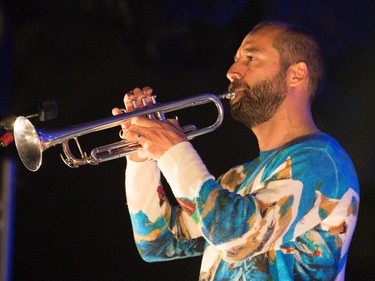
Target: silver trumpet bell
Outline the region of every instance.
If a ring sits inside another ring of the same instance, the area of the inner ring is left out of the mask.
[[[141,146],[136,142],[130,142],[125,140],[94,148],[89,155],[85,152],[83,152],[78,141],[78,137],[95,132],[108,129],[120,125],[125,121],[137,116],[155,117],[160,120],[165,121],[164,113],[166,113],[200,105],[206,104],[211,102],[215,104],[217,111],[217,119],[212,125],[198,129],[193,124],[182,128],[189,140],[201,135],[206,134],[215,130],[220,126],[223,120],[224,112],[220,99],[229,99],[234,95],[231,91],[218,96],[208,93],[189,98],[163,104],[153,104],[134,111],[87,123],[71,127],[63,130],[53,131],[36,130],[30,121],[26,118],[22,116],[18,117],[14,124],[14,139],[19,156],[24,165],[31,171],[37,171],[40,167],[42,163],[42,153],[49,148],[61,143],[65,157],[61,155],[62,160],[70,167],[77,167],[87,164],[95,165],[102,162],[120,158],[137,151]],[[72,153],[69,146],[69,140],[74,140],[80,153],[80,158],[75,157]]]

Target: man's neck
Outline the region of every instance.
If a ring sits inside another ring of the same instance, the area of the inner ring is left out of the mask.
[[[280,116],[276,116],[268,121],[252,129],[257,138],[260,151],[266,151],[278,148],[294,140],[304,136],[320,132],[314,123],[311,116],[306,116],[302,119],[284,118],[280,118]]]

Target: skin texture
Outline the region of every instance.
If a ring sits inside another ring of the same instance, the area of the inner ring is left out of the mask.
[[[265,81],[275,90],[275,94],[283,96],[275,107],[275,109],[265,122],[255,125],[250,122],[246,125],[251,129],[258,139],[258,144],[261,151],[271,150],[281,146],[297,138],[314,133],[319,132],[312,118],[308,92],[309,74],[307,66],[303,61],[289,66],[285,73],[281,73],[280,58],[279,54],[272,44],[275,39],[284,29],[272,26],[258,29],[249,33],[242,42],[235,55],[234,61],[227,73],[227,78],[231,81],[230,87],[236,91],[236,96],[231,102],[232,109],[238,105],[244,95],[249,94],[245,89],[253,87]],[[151,120],[141,117],[137,117],[122,125],[125,138],[130,141],[139,142],[143,148],[137,153],[131,155],[127,157],[134,161],[144,161],[148,158],[157,160],[167,150],[179,143],[187,140],[176,120],[169,120],[165,122]],[[124,101],[126,112],[134,110],[132,101],[136,101],[138,107],[144,107],[140,99],[145,98],[148,104],[153,90],[149,87],[141,88],[136,88],[125,94]],[[269,93],[261,90],[257,93],[261,99]],[[111,111],[115,115],[121,113],[120,109],[115,108]],[[283,80],[274,79],[281,76]],[[246,119],[241,121],[246,123]]]

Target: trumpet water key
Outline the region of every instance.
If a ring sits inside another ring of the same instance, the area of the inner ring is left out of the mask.
[[[124,140],[95,148],[88,154],[82,151],[81,147],[78,141],[78,137],[117,126],[126,121],[137,116],[156,117],[154,118],[164,121],[164,113],[171,112],[212,102],[216,106],[217,112],[217,117],[215,122],[207,127],[197,128],[193,125],[183,127],[185,134],[189,140],[201,135],[206,134],[215,130],[221,125],[224,115],[224,111],[220,99],[230,99],[235,94],[232,92],[227,92],[218,96],[208,93],[184,99],[163,104],[153,104],[134,111],[75,126],[65,129],[56,131],[46,131],[42,129],[37,130],[28,119],[22,116],[18,117],[14,124],[14,139],[19,156],[24,165],[31,171],[37,171],[40,167],[42,163],[42,153],[49,148],[61,144],[65,156],[60,155],[64,162],[70,167],[78,167],[82,165],[89,164],[95,165],[105,161],[116,159],[138,151],[140,145],[136,142],[131,142]],[[80,154],[80,158],[74,156],[69,146],[69,140],[74,140],[78,148]]]

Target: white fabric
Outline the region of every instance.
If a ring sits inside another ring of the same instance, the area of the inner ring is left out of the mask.
[[[192,199],[197,196],[200,189],[204,182],[210,179],[214,179],[214,176],[210,174],[196,151],[193,147],[190,142],[181,142],[170,149],[161,156],[158,161],[158,166],[162,172],[172,189],[175,197],[182,197]]]

